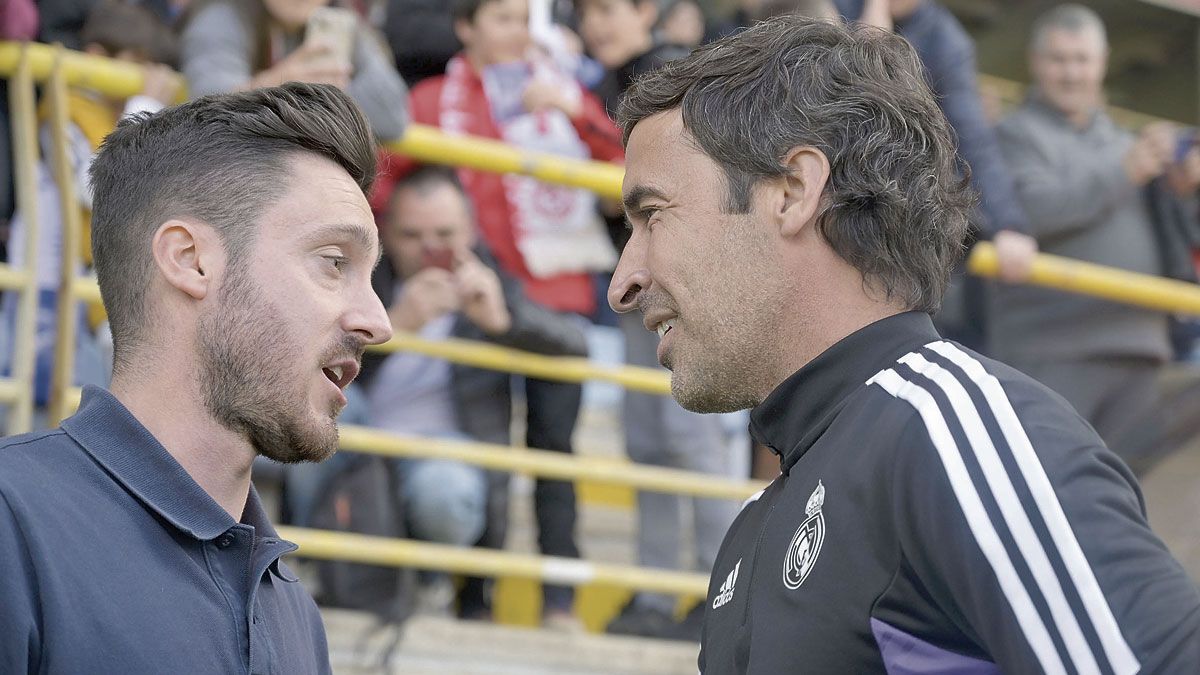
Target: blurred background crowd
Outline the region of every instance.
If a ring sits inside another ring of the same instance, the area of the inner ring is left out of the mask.
[[[636,76],[775,13],[798,12],[833,21],[864,21],[910,40],[958,137],[960,154],[980,195],[974,238],[996,244],[1002,280],[988,283],[962,272],[938,320],[946,335],[1024,370],[1061,394],[1141,476],[1193,441],[1200,423],[1198,325],[1190,319],[1024,284],[1037,251],[1195,283],[1200,262],[1200,151],[1196,129],[1196,3],[1103,2],[1060,5],[1041,1],[814,0],[0,0],[0,40],[35,40],[138,64],[145,70],[144,92],[117,102],[80,86],[70,92],[72,162],[83,187],[92,154],[121,117],[160,109],[186,95],[193,97],[297,80],[336,84],[356,98],[382,141],[400,138],[410,123],[499,140],[523,149],[615,163],[623,162],[622,135],[612,120],[622,93]],[[432,339],[462,337],[539,353],[655,367],[656,338],[636,316],[614,316],[602,298],[626,232],[619,206],[588,192],[518,176],[421,164],[381,149],[381,177],[370,197],[385,248],[375,284],[397,330]],[[519,377],[404,353],[368,355],[342,421],[404,434],[574,452],[580,426],[598,417],[612,420],[600,439],[635,462],[731,477],[772,478],[778,471],[771,449],[752,447],[744,416],[691,414],[666,397]],[[444,460],[393,460],[342,452],[323,466],[259,466],[255,480],[276,486],[282,522],[410,538],[461,546],[506,547],[514,486],[508,474]],[[494,610],[492,581],[336,563],[318,565],[319,601],[401,619],[416,611],[490,621]],[[635,497],[635,556],[640,565],[708,572],[724,532],[739,510],[735,502],[643,493]],[[39,177],[41,232],[37,401],[46,404],[52,362],[62,214],[52,173],[44,162]],[[539,480],[526,488],[538,550],[547,555],[580,557],[579,496],[571,482]],[[673,597],[637,593],[606,623],[609,633],[698,640],[702,607],[680,612]],[[24,221],[13,200],[7,119],[0,126],[0,256],[19,264]],[[76,345],[76,382],[106,385],[111,351],[102,312],[92,310]],[[579,630],[572,588],[546,586],[540,616],[548,629]],[[3,333],[11,332],[16,312],[11,297],[3,303]],[[977,59],[1009,82],[977,76]],[[78,209],[90,209],[90,191],[82,189]],[[1109,72],[1117,93],[1105,92]]]

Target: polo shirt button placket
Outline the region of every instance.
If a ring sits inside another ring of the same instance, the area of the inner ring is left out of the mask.
[[[221,549],[225,549],[232,545],[234,541],[234,536],[227,532],[219,537],[216,541],[217,546]]]

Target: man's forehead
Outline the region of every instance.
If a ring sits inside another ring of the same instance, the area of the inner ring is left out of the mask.
[[[643,188],[650,187],[660,190],[674,178],[683,178],[687,175],[686,164],[695,151],[683,127],[681,113],[677,108],[659,113],[639,121],[632,130],[626,150],[626,165],[623,186],[623,194],[627,199]]]

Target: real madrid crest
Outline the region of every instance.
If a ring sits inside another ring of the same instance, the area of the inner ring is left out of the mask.
[[[818,485],[808,500],[805,510],[807,517],[798,528],[787,550],[783,568],[783,580],[786,587],[793,590],[799,588],[811,571],[820,553],[825,534],[825,523],[822,511],[825,489],[819,480]]]

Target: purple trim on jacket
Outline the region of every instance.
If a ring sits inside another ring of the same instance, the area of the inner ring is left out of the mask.
[[[871,618],[870,623],[888,675],[1000,675],[1001,671],[994,663],[954,653],[931,644],[875,618]]]

